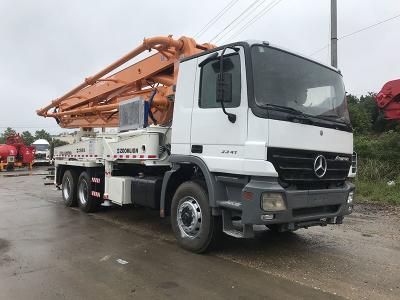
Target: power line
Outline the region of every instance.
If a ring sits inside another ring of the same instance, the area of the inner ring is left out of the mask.
[[[251,11],[241,20],[232,26],[225,34],[221,36],[214,42],[217,43],[224,38],[231,32],[236,28],[243,22],[248,20],[248,16],[249,18],[253,13],[255,11],[263,4],[264,4],[266,0],[261,1],[263,2],[258,3],[258,5],[257,5],[251,9]]]
[[[237,36],[239,35],[252,25],[262,17],[270,11],[281,2],[284,0],[275,0],[270,3],[254,17],[248,22],[240,29],[225,41],[228,41],[233,39]]]
[[[392,20],[400,17],[400,14],[394,16],[389,18],[373,24],[362,28],[350,33],[344,35],[338,38],[340,40],[344,39],[357,34],[359,33],[375,27]],[[328,44],[323,47],[315,51],[311,54],[308,56],[314,56],[325,49],[330,45]]]
[[[266,7],[265,7],[257,14],[246,23],[227,39],[224,42],[231,40],[242,32],[253,23],[257,20],[257,18],[261,17],[263,14],[264,13],[268,12],[269,8],[277,2],[279,0],[273,0],[269,3],[268,3]]]
[[[219,18],[223,15],[239,1],[240,0],[231,0],[228,4],[211,19],[199,32],[194,35],[194,38],[197,38],[204,34],[211,26],[217,22]]]
[[[315,56],[315,55],[329,47],[330,44],[326,44],[325,46],[317,50],[310,54],[308,55],[311,57]]]
[[[400,14],[397,15],[392,17],[381,21],[377,23],[371,25],[360,29],[351,33],[341,36],[340,39],[343,39],[351,36],[361,32],[377,26],[392,20],[397,18],[400,17]]]
[[[209,41],[211,42],[219,36],[240,18],[247,12],[256,4],[261,0],[256,0],[250,4],[246,9],[235,18],[224,28],[216,35]],[[245,20],[246,18],[245,16],[240,22],[235,24],[230,30],[226,32],[226,34],[228,33],[239,24]],[[262,4],[267,0],[262,0],[255,8],[254,7],[250,13],[250,14]],[[223,37],[221,37],[214,42],[217,42]]]

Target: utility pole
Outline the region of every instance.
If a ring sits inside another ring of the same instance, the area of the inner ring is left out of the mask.
[[[331,0],[331,65],[336,68],[338,67],[337,48],[337,40],[338,42],[337,33],[337,0]]]

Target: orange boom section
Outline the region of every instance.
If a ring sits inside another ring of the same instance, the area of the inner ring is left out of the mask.
[[[215,47],[210,44],[197,44],[194,39],[187,37],[182,37],[176,40],[169,36],[167,37],[157,37],[145,39],[142,44],[115,62],[93,76],[86,78],[83,83],[79,85],[61,97],[54,100],[47,106],[36,111],[39,116],[55,118],[58,124],[64,128],[84,128],[117,127],[119,123],[119,102],[128,99],[139,96],[152,103],[150,109],[152,117],[148,123],[167,124],[171,121],[176,83],[180,59]],[[129,66],[122,70],[108,76],[107,75],[119,67],[146,51],[154,50],[159,52]]]

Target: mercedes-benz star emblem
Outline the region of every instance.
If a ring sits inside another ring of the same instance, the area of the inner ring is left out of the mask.
[[[316,175],[318,178],[322,178],[325,174],[327,170],[327,163],[326,158],[322,155],[318,155],[320,156],[317,156],[314,162],[314,171]]]

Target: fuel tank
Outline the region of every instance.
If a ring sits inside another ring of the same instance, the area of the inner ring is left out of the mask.
[[[12,146],[13,145],[0,144],[0,162],[7,162],[7,157],[10,156],[14,156],[14,159],[17,154],[17,150],[16,147]]]

